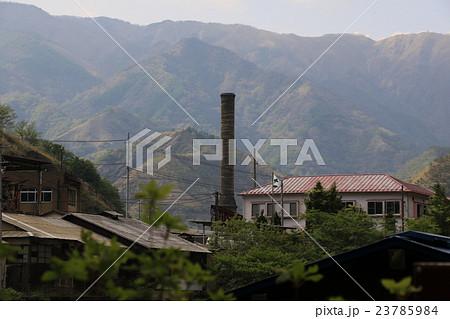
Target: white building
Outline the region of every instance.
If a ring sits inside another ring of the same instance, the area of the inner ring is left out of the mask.
[[[391,210],[400,221],[402,217],[417,218],[423,214],[428,198],[435,193],[431,190],[407,183],[386,174],[355,174],[353,175],[330,175],[289,177],[283,180],[283,200],[284,206],[283,225],[290,227],[304,227],[304,220],[300,218],[305,212],[306,208],[303,201],[308,198],[305,193],[310,191],[319,180],[326,190],[335,182],[337,191],[346,207],[352,205],[361,208],[370,215],[376,217],[383,217]],[[273,212],[272,205],[274,199],[275,212],[281,217],[281,208],[276,202],[281,203],[281,187],[272,188],[272,184],[267,184],[263,186],[248,190],[239,194],[244,199],[244,218],[248,220],[254,219],[262,213],[266,216],[271,217]],[[404,206],[402,206],[402,197],[404,201]]]

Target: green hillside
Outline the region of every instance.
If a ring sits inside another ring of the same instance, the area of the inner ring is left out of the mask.
[[[447,154],[450,153],[450,147],[433,146],[418,156],[409,161],[396,173],[396,177],[403,180],[408,180],[412,178],[428,167],[432,164],[434,160]]]
[[[38,94],[49,97],[58,102],[62,102],[87,89],[99,83],[99,80],[80,66],[58,52],[49,44],[35,36],[19,32],[11,31],[1,31],[0,36],[0,72],[2,75],[0,78],[0,95],[12,92],[17,92],[33,94]]]
[[[281,74],[264,71],[228,50],[206,44],[196,39],[189,39],[181,42],[165,54],[143,62],[143,66],[154,71],[154,75],[166,89],[173,93],[173,97],[199,122],[202,129],[218,134],[220,115],[220,93],[227,90],[237,94],[236,109],[236,138],[298,138],[300,147],[292,149],[291,166],[279,167],[279,149],[266,146],[262,150],[270,164],[291,174],[377,172],[394,172],[407,160],[416,155],[416,145],[405,137],[383,126],[375,119],[363,111],[361,107],[313,82],[298,82],[298,87],[286,93],[281,101],[255,125],[250,124],[282,93],[281,88],[290,84]],[[70,131],[68,136],[96,135],[92,133],[107,127],[95,113],[101,112],[112,103],[122,106],[145,122],[147,126],[133,127],[134,134],[146,127],[153,128],[177,128],[195,124],[169,97],[136,66],[118,74],[103,85],[78,96],[72,101],[65,103],[63,111],[73,117],[95,117]],[[327,165],[321,167],[314,163],[306,163],[301,168],[293,165],[303,142],[306,138],[313,138]],[[110,120],[115,129],[125,132],[131,127],[120,116],[120,121]],[[100,116],[105,119],[110,117]]]
[[[445,187],[447,195],[450,197],[450,153],[449,153],[441,157],[435,159],[428,167],[424,169],[412,178],[410,182],[429,188],[436,183],[440,183]]]

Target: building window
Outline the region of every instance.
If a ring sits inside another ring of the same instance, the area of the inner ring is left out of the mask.
[[[274,210],[277,214],[279,215],[277,216],[281,216],[281,212],[282,210],[280,204],[275,202],[273,203],[268,203],[267,206],[267,216],[272,218]]]
[[[424,214],[426,210],[426,205],[422,204],[420,204],[418,203],[416,207],[418,208],[416,210],[417,214],[417,218],[421,218]]]
[[[380,202],[370,201],[372,202],[368,202],[368,204],[367,211],[369,215],[382,215],[383,213],[383,202],[379,201]]]
[[[17,251],[16,256],[16,262],[21,263],[28,263],[29,259],[29,246],[27,245],[21,245],[19,250]]]
[[[289,212],[290,216],[296,216],[298,215],[297,210],[297,203],[293,202],[295,203],[289,203]]]
[[[273,203],[256,204],[252,204],[252,218],[256,218],[260,215],[263,214],[264,216],[264,208],[267,207],[267,212],[266,216],[271,217],[273,216],[273,207],[275,208],[275,212],[281,217],[282,210],[281,208],[281,204],[275,202],[272,204]],[[298,215],[297,204],[296,202],[293,202],[289,203],[284,203],[283,206],[284,207],[283,216],[286,217],[289,215],[292,216],[296,216]]]
[[[267,206],[267,216],[271,217],[273,214],[273,208],[274,204],[270,203],[268,203]]]
[[[52,189],[50,188],[42,188],[41,195],[41,202],[46,203],[51,203],[52,201]]]
[[[31,263],[50,263],[51,257],[51,246],[37,245],[38,246],[35,245],[31,246]]]
[[[297,204],[296,202],[293,202],[289,203],[284,203],[284,209],[283,216],[287,217],[287,214],[291,216],[297,216]]]
[[[392,213],[395,215],[401,214],[400,213],[400,201],[386,201],[385,204],[385,214]]]
[[[20,192],[20,202],[23,203],[36,203],[37,201],[37,189],[35,188],[22,188]]]
[[[72,189],[69,189],[68,198],[68,204],[72,206],[76,206],[76,191]]]
[[[342,202],[344,206],[344,208],[349,208],[351,206],[355,206],[355,202],[353,201],[342,201]]]
[[[252,204],[252,218],[256,218],[258,217],[262,214],[264,214],[264,204]]]

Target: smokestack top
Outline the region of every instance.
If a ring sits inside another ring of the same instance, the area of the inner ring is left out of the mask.
[[[221,97],[224,96],[224,97],[229,96],[237,96],[233,93],[229,92],[224,92],[226,93],[221,93],[220,97],[221,95]]]

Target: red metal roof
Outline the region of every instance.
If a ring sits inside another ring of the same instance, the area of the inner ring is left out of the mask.
[[[415,193],[430,196],[435,193],[428,189],[419,186],[404,182],[389,175],[385,174],[353,174],[351,175],[329,175],[307,176],[286,177],[283,181],[283,190],[285,194],[291,193],[292,194],[304,193],[311,190],[319,180],[323,187],[327,189],[334,183],[336,183],[336,188],[339,193],[365,192],[401,192],[403,187],[403,191]],[[259,187],[245,191],[239,194],[240,196],[267,194],[272,192],[272,186],[270,183]],[[281,193],[281,187],[274,187],[273,193]]]

